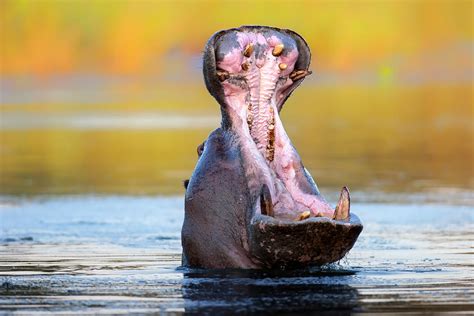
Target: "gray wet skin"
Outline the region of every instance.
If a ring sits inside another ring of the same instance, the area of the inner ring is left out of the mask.
[[[304,167],[300,158],[288,137],[278,114],[286,100],[297,86],[309,75],[310,51],[302,37],[290,30],[258,26],[244,26],[239,28],[221,31],[213,35],[206,45],[203,62],[204,77],[207,88],[220,105],[222,117],[221,127],[212,132],[206,141],[198,147],[199,160],[192,176],[187,184],[185,202],[185,217],[182,229],[183,266],[204,268],[236,268],[251,269],[293,267],[325,264],[340,260],[353,246],[362,229],[362,224],[356,215],[350,212],[350,197],[347,188],[342,189],[339,201],[335,208],[329,205],[321,195],[309,172]]]

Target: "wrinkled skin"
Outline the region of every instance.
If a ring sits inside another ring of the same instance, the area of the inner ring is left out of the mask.
[[[220,105],[222,117],[221,127],[212,132],[206,141],[198,147],[199,160],[191,178],[186,184],[185,215],[182,231],[183,266],[207,268],[241,268],[248,269],[293,267],[323,264],[338,261],[351,249],[362,229],[362,225],[356,215],[350,213],[350,199],[348,190],[344,186],[336,208],[331,207],[321,195],[309,172],[305,169],[282,124],[279,113],[284,103],[293,91],[309,73],[310,51],[304,40],[293,31],[259,26],[244,26],[239,28],[222,31],[213,35],[206,45],[203,62],[203,71],[207,88]]]

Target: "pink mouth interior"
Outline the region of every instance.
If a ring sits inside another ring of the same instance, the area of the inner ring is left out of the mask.
[[[290,36],[284,34],[270,35],[248,31],[236,32],[236,43],[231,49],[221,52],[216,47],[217,65],[217,71],[225,74],[225,80],[221,81],[228,111],[236,130],[244,140],[246,151],[242,153],[247,163],[251,165],[247,171],[251,179],[250,186],[255,186],[255,191],[263,183],[267,184],[271,194],[274,214],[276,218],[294,219],[304,212],[309,210],[313,216],[324,216],[332,218],[334,214],[334,210],[321,196],[301,190],[301,181],[312,181],[310,175],[303,166],[300,157],[292,145],[279,116],[279,111],[289,92],[290,88],[294,83],[290,75],[300,69],[295,69],[299,55],[296,43]],[[277,51],[283,46],[282,52]]]

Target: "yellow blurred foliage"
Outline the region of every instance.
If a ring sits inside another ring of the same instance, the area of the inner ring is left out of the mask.
[[[196,162],[196,148],[219,123],[218,106],[205,89],[199,69],[200,54],[208,38],[216,31],[247,24],[271,25],[295,30],[306,39],[313,53],[313,73],[289,100],[282,113],[285,126],[293,142],[321,187],[338,189],[345,184],[358,190],[405,192],[472,188],[474,184],[473,155],[473,46],[472,0],[400,0],[252,1],[54,0],[0,0],[0,194],[65,194],[76,193],[139,194],[183,194],[182,181],[190,176]],[[186,124],[171,126],[167,120],[170,115]],[[210,117],[212,123],[199,123]]]
[[[431,50],[461,42],[471,41],[473,36],[472,13],[472,1],[467,0],[439,1],[433,0],[389,1],[373,0],[351,1],[177,1],[144,1],[102,0],[96,1],[74,0],[5,0],[0,2],[0,16],[1,74],[60,74],[76,72],[101,72],[119,74],[159,73],[166,54],[179,50],[191,54],[199,54],[208,38],[217,30],[248,24],[271,25],[295,30],[305,37],[313,50],[319,68],[326,68],[349,72],[370,63],[376,63],[395,55],[427,54]]]

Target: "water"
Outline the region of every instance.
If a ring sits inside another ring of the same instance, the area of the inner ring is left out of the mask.
[[[305,311],[374,312],[417,312],[474,311],[473,260],[474,223],[472,206],[430,204],[354,203],[353,210],[364,220],[365,228],[356,245],[347,257],[337,264],[297,271],[206,271],[181,268],[180,228],[183,218],[183,197],[81,196],[48,197],[28,199],[3,197],[0,212],[2,226],[0,252],[0,307],[3,312],[33,312],[46,311],[75,313],[166,312],[171,314],[192,313],[264,313]]]
[[[155,82],[152,89],[158,96],[151,100],[86,104],[64,103],[10,104],[0,105],[0,193],[11,195],[90,194],[183,194],[182,181],[190,176],[197,159],[196,149],[219,124],[219,108],[202,85],[183,86]],[[408,193],[419,193],[431,199],[438,198],[439,202],[465,200],[466,190],[471,193],[474,186],[473,154],[474,150],[474,125],[472,119],[472,86],[386,87],[321,87],[309,77],[307,82],[292,95],[282,111],[282,119],[289,136],[321,189],[332,195],[344,185],[368,195],[378,196],[373,192]],[[116,87],[120,92],[125,87]]]
[[[184,180],[191,175],[197,158],[196,148],[219,123],[218,108],[201,84],[154,82],[143,90],[141,83],[115,87],[112,92],[133,91],[132,95],[94,97],[103,86],[90,78],[97,90],[75,84],[68,89],[68,98],[40,99],[57,90],[46,83],[31,96],[20,81],[14,95],[29,100],[11,99],[8,85],[2,87],[11,104],[0,105],[0,313],[52,312],[85,314],[133,312],[137,313],[200,314],[250,313],[267,314],[307,311],[335,313],[372,312],[397,313],[474,312],[474,209],[472,90],[471,85],[395,86],[324,86],[310,78],[289,100],[282,113],[285,128],[324,195],[334,204],[342,185],[349,185],[353,210],[364,222],[364,230],[349,255],[337,264],[294,271],[206,271],[181,268],[180,230],[183,218]]]

